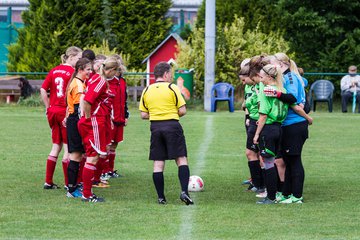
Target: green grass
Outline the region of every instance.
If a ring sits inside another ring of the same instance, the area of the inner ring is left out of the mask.
[[[191,173],[202,177],[205,182],[205,192],[191,194],[195,202],[195,206],[184,206],[179,199],[179,184],[177,178],[177,168],[173,162],[167,162],[165,173],[165,185],[168,202],[167,206],[159,206],[156,202],[156,195],[152,181],[152,162],[148,160],[149,136],[149,122],[140,120],[137,109],[131,108],[131,117],[125,132],[125,141],[118,147],[116,163],[124,177],[111,180],[111,189],[95,189],[95,193],[106,198],[106,204],[90,204],[71,199],[66,199],[64,190],[46,191],[42,189],[45,171],[45,161],[51,147],[50,131],[42,108],[29,108],[21,106],[8,106],[0,105],[0,193],[0,239],[273,239],[359,239],[360,234],[359,187],[360,176],[359,145],[359,114],[328,113],[324,107],[313,113],[314,123],[310,128],[310,137],[304,146],[303,157],[306,177],[304,191],[305,204],[299,205],[287,205],[257,206],[254,194],[244,191],[246,187],[239,184],[249,176],[245,153],[245,135],[243,123],[243,112],[228,113],[225,107],[215,114],[192,110],[181,120],[187,140]],[[54,182],[62,184],[61,165],[58,161]]]

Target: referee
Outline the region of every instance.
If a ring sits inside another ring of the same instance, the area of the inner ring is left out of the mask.
[[[158,204],[166,204],[166,199],[164,193],[164,177],[163,173],[165,165],[165,160],[175,159],[178,169],[178,175],[181,187],[180,200],[187,205],[194,204],[188,193],[188,183],[190,175],[187,158],[187,152],[185,139],[182,127],[179,122],[179,117],[186,115],[186,110],[185,101],[181,94],[179,89],[176,85],[172,84],[172,75],[171,66],[165,62],[159,62],[154,69],[154,73],[156,82],[143,90],[140,102],[139,110],[141,111],[141,119],[150,119],[151,141],[149,159],[153,161],[153,180],[158,196]]]

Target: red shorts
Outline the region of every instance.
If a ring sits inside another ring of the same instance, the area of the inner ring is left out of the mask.
[[[49,107],[47,110],[47,117],[49,125],[51,129],[52,135],[52,142],[55,144],[60,144],[62,143],[67,144],[67,134],[66,129],[63,125],[62,123],[65,117],[66,112],[66,108],[58,107]]]
[[[106,148],[107,144],[106,127],[106,117],[92,117],[86,120],[83,116],[78,122],[78,126],[79,132],[82,138],[83,143],[87,158],[88,157],[94,157],[98,155],[107,155],[107,151]]]
[[[123,141],[124,127],[124,125],[113,125],[113,128],[111,134],[111,138],[112,142],[114,142],[118,143]]]

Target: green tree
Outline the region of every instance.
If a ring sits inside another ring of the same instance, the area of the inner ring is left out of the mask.
[[[245,19],[245,30],[257,28],[263,32],[268,33],[272,31],[280,31],[283,35],[284,39],[290,44],[290,52],[295,52],[298,65],[304,67],[306,71],[325,72],[344,72],[349,65],[358,63],[360,59],[356,49],[360,42],[358,36],[358,32],[360,28],[360,2],[356,0],[306,0],[302,1],[292,0],[263,0],[253,1],[241,0],[237,1],[227,0],[217,1],[216,17],[218,22],[223,23],[231,23],[236,13]],[[204,26],[205,9],[203,4],[199,12],[198,21],[198,27]],[[256,25],[260,22],[259,26]]]
[[[275,52],[287,52],[289,48],[288,44],[278,32],[271,32],[267,34],[262,33],[257,27],[254,31],[245,30],[245,22],[243,18],[238,18],[235,14],[234,21],[230,24],[218,24],[217,28],[216,45],[216,82],[222,81],[232,83],[238,90],[242,89],[238,76],[241,61],[246,58],[261,54]],[[204,86],[204,63],[205,59],[204,46],[204,28],[194,29],[192,37],[185,43],[179,45],[179,53],[177,56],[177,63],[179,68],[194,68],[195,72],[194,76],[195,96],[202,98]]]
[[[56,65],[60,63],[60,55],[64,53],[67,47],[74,45],[83,48],[90,45],[101,46],[104,40],[108,42],[111,50],[115,48],[120,52],[130,55],[129,66],[138,68],[142,67],[141,62],[166,36],[171,25],[170,19],[164,17],[171,4],[171,0],[157,0],[153,1],[147,0],[87,0],[30,0],[30,10],[23,12],[24,28],[19,29],[18,42],[9,46],[9,60],[8,67],[9,71],[47,71]]]

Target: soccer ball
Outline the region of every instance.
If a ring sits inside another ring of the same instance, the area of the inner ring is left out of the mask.
[[[192,192],[196,192],[203,191],[204,187],[204,182],[201,177],[197,176],[190,176],[189,181],[188,187],[188,191]]]

